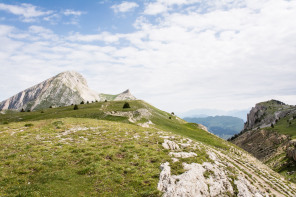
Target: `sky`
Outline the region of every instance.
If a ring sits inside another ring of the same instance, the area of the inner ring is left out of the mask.
[[[15,94],[63,71],[73,70],[82,74],[86,79],[90,88],[101,93],[117,94],[129,88],[134,95],[165,111],[179,113],[194,109],[205,108],[224,110],[247,109],[262,101],[277,99],[292,105],[296,105],[296,1],[290,0],[136,0],[117,1],[113,0],[21,0],[0,0],[0,101],[4,100]]]

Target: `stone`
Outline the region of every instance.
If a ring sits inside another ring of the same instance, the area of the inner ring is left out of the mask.
[[[169,155],[175,157],[186,158],[193,157],[197,156],[197,154],[192,152],[187,153],[189,152],[170,152]]]
[[[164,143],[162,143],[162,146],[166,149],[175,150],[179,150],[180,148],[178,144],[172,141],[165,139],[164,138]]]

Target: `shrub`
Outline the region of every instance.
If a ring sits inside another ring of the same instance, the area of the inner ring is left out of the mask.
[[[24,126],[26,127],[30,127],[34,125],[31,123],[26,124]]]
[[[83,101],[79,104],[84,104],[84,101]]]
[[[78,105],[74,105],[74,110],[78,110]]]
[[[32,110],[28,109],[27,112],[30,112]]]
[[[171,112],[171,115],[174,115],[174,112]]]
[[[271,124],[271,127],[274,128],[274,124]]]
[[[89,101],[87,101],[87,104],[89,104]]]
[[[173,118],[171,117],[170,115],[169,119]]]
[[[52,106],[49,106],[49,108],[52,108]]]
[[[22,108],[20,112],[24,112],[26,111]]]
[[[123,104],[123,108],[130,108],[130,106],[128,102],[125,102],[124,106]]]
[[[105,99],[105,102],[107,102],[107,99]]]

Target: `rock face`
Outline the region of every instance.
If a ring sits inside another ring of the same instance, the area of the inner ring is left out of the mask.
[[[19,93],[0,103],[0,110],[10,109],[14,109],[19,110],[22,108],[29,110],[44,108],[51,106],[59,106],[70,105],[73,103],[79,103],[82,101],[89,101],[100,100],[98,94],[88,88],[87,83],[83,76],[76,72],[72,71],[68,71],[59,74],[38,84]]]
[[[136,100],[136,99],[131,93],[129,89],[127,89],[127,90],[117,95],[114,100],[116,101],[125,100]]]
[[[83,101],[98,101],[102,100],[99,94],[89,88],[86,81],[81,74],[73,71],[67,71],[61,73],[38,84],[19,93],[0,103],[0,110],[12,109],[17,110],[23,109],[28,110],[47,108],[51,106],[65,106],[73,104],[77,104]],[[118,95],[115,99],[118,100],[131,100],[136,98],[130,94],[129,90]]]
[[[245,131],[254,129],[255,128],[262,128],[269,127],[272,125],[270,124],[275,124],[278,120],[286,116],[290,113],[296,113],[296,108],[285,104],[283,102],[275,100],[270,100],[270,101],[259,103],[254,107],[251,110],[247,116],[247,121],[244,126]]]
[[[274,100],[270,100],[270,101],[259,103],[254,107],[251,110],[247,117],[247,121],[244,126],[244,130],[238,135],[231,138],[231,142],[237,145],[250,153],[260,160],[267,164],[272,168],[276,170],[282,168],[292,169],[295,164],[296,160],[296,147],[293,140],[291,140],[291,136],[287,134],[285,135],[280,133],[281,129],[288,130],[292,135],[294,127],[296,114],[296,106],[287,105],[282,102]],[[292,159],[288,159],[288,157]]]
[[[163,148],[171,150],[168,154],[172,159],[160,164],[160,171],[159,180],[157,188],[162,192],[164,197],[177,197],[181,196],[188,197],[193,197],[197,196],[204,197],[237,196],[242,197],[267,197],[271,195],[278,196],[295,196],[294,185],[287,185],[285,180],[277,176],[272,171],[257,160],[243,151],[233,148],[231,151],[227,152],[212,148],[201,143],[195,142],[189,139],[179,138],[175,136],[168,136],[166,135],[161,137],[164,139]],[[201,155],[201,151],[206,151],[202,154],[207,154],[209,161],[198,163],[192,162]],[[175,167],[181,164],[184,172],[180,173],[173,171]],[[185,147],[179,146],[185,142],[189,145]],[[186,151],[194,151],[192,152],[184,152]]]

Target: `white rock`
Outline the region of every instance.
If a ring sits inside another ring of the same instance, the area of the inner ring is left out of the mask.
[[[189,152],[170,152],[169,155],[171,156],[185,158],[193,157],[197,156],[197,154],[192,152],[187,153]]]
[[[256,190],[256,189],[252,184],[251,186],[250,182],[243,177],[242,176],[238,176],[236,181],[235,179],[234,183],[237,185],[238,192],[239,192],[237,196],[240,197],[251,197],[255,195],[255,194],[259,195],[259,194]]]
[[[182,143],[179,145],[183,148],[189,147],[191,145],[188,143]]]
[[[210,163],[204,163],[203,165],[194,163],[190,164],[183,163],[184,169],[188,171],[180,175],[171,175],[171,170],[168,162],[161,164],[161,168],[160,179],[158,185],[158,189],[163,192],[164,192],[163,197],[186,196],[190,197],[203,196],[224,196],[221,194],[229,193],[233,194],[233,190],[231,185],[226,176],[223,170],[216,168]],[[204,175],[205,171],[210,169],[214,172],[209,178],[205,178]]]
[[[175,150],[179,150],[180,149],[178,144],[172,141],[165,139],[163,144],[162,142],[162,146],[166,149]]]

